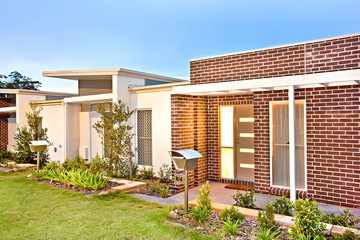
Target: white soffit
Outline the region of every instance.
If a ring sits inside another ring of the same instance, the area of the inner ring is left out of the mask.
[[[102,94],[90,95],[67,98],[64,98],[64,102],[67,103],[98,103],[102,102],[111,101],[113,100],[113,94],[111,93],[107,94]]]
[[[0,108],[0,113],[17,112],[16,111],[16,106],[14,107],[4,107]]]
[[[309,88],[329,86],[339,86],[360,84],[360,70],[345,70],[347,71],[342,71],[322,73],[318,73],[301,75],[281,77],[268,78],[236,81],[204,84],[181,86],[177,86],[173,88],[173,94],[202,95],[210,95],[229,94],[262,91],[266,91],[286,89],[290,86],[294,86],[296,88]]]

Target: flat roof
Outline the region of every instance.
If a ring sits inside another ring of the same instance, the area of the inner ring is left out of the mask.
[[[185,82],[168,83],[152,85],[144,86],[139,86],[129,87],[129,90],[132,91],[150,91],[163,90],[170,89],[170,91],[173,87],[178,86],[189,85],[190,83],[190,81],[183,81]]]
[[[90,79],[99,80],[99,78],[108,79],[112,79],[112,75],[134,76],[141,77],[148,79],[161,81],[168,82],[181,82],[186,80],[170,77],[138,71],[133,70],[124,68],[113,68],[111,69],[99,69],[77,70],[71,70],[49,71],[43,71],[42,74],[45,77],[52,77],[73,80]]]
[[[247,53],[260,51],[274,49],[292,46],[300,45],[304,44],[313,43],[324,41],[337,39],[351,37],[356,36],[360,36],[360,33],[357,33],[353,34],[345,35],[334,37],[326,38],[308,41],[295,43],[282,45],[275,46],[263,48],[248,50],[237,52],[225,54],[223,54],[211,56],[200,58],[191,59],[190,61],[195,61],[208,59],[220,57],[235,55]]]
[[[0,89],[0,93],[11,94],[21,94],[38,95],[43,95],[60,96],[77,96],[77,94],[71,93],[61,92],[45,91],[37,90],[19,89]]]

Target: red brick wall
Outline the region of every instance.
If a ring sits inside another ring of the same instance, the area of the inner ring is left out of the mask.
[[[360,35],[315,42],[275,48],[264,50],[258,50],[242,53],[196,60],[190,61],[191,77],[191,84],[198,84],[244,80],[264,78],[287,76],[345,70],[360,69]]]
[[[8,119],[10,116],[9,114],[5,113],[0,113],[0,152],[2,152],[7,151],[8,137]],[[0,98],[0,107],[9,107],[10,105],[10,99],[8,98]]]

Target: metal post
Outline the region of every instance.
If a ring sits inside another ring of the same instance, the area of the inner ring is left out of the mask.
[[[184,199],[185,209],[185,213],[188,213],[188,170],[185,170],[185,186]]]
[[[294,88],[293,86],[289,86],[288,90],[289,106],[289,153],[290,183],[290,200],[295,202],[296,200],[296,170],[295,139],[295,107],[294,92]]]
[[[37,172],[39,172],[39,168],[40,156],[40,152],[37,152]]]

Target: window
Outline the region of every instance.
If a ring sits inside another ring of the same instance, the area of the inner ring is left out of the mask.
[[[270,121],[271,143],[271,147],[272,165],[272,185],[274,186],[289,187],[290,183],[289,158],[289,121],[288,102],[272,102],[270,105],[271,117]],[[295,101],[295,152],[296,162],[295,166],[296,170],[296,187],[302,189],[306,189],[305,150],[305,101]]]
[[[137,113],[137,137],[138,163],[139,165],[143,165],[152,166],[152,110],[138,110]]]

